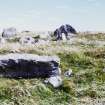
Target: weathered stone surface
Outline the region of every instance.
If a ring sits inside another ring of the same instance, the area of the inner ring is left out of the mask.
[[[15,78],[27,78],[40,77],[44,78],[42,77],[46,77],[50,78],[48,77],[58,76],[60,74],[59,69],[59,63],[60,61],[58,57],[54,56],[40,56],[32,54],[8,54],[6,55],[0,55],[0,75],[4,77]]]
[[[70,25],[68,24],[64,24],[66,25],[62,25],[54,31],[54,35],[56,38],[56,40],[64,40],[62,39],[66,40],[65,39],[69,40],[69,32],[71,34],[75,34],[73,35],[77,34],[76,30]],[[65,36],[65,38],[63,37],[62,36],[63,33]],[[71,36],[71,35],[70,34],[70,36]]]
[[[30,36],[26,36],[22,37],[19,41],[20,43],[24,45],[25,44],[30,45],[31,44],[35,44],[35,39]]]
[[[16,28],[12,27],[10,28],[4,29],[2,33],[2,37],[9,38],[16,35],[17,31],[16,32]]]
[[[44,81],[45,83],[49,83],[55,88],[56,88],[62,85],[62,80],[60,76],[53,76]]]

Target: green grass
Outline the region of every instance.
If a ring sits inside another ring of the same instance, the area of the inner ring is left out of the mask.
[[[89,40],[99,40],[104,41],[105,39],[105,33],[98,33],[94,34],[86,33],[88,34],[83,35],[85,34],[81,34],[77,36],[82,39],[83,38],[85,38]]]
[[[45,84],[43,83],[44,79],[35,79],[37,78],[31,79],[19,79],[19,80],[4,78],[0,78],[0,105],[85,105],[89,104],[92,105],[99,100],[99,103],[102,103],[105,99],[105,72],[104,74],[103,70],[105,67],[105,46],[99,47],[97,47],[93,45],[88,45],[80,43],[78,43],[78,39],[76,43],[75,41],[75,44],[71,44],[67,42],[52,42],[48,45],[44,45],[36,47],[37,46],[21,46],[17,49],[21,52],[18,53],[24,53],[22,52],[43,55],[55,55],[59,56],[61,60],[60,65],[60,67],[62,71],[62,75],[63,83],[61,87],[55,89],[50,85]],[[84,37],[89,40],[101,40],[105,37],[101,34],[97,34],[95,35],[84,36],[78,35],[77,39],[80,38],[84,38]],[[3,47],[0,47],[0,54],[3,54],[10,53],[12,49],[14,42],[10,43],[12,44],[7,45],[3,45]],[[69,69],[73,69],[73,74],[70,78],[64,76],[64,72]]]

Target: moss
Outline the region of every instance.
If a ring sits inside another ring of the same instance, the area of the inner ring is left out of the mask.
[[[75,88],[75,83],[74,85],[73,81],[68,80],[64,80],[63,83],[62,87],[63,91],[64,91],[70,94],[71,95],[75,96],[76,95]]]

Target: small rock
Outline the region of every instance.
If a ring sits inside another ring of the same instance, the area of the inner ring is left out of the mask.
[[[51,77],[44,81],[44,83],[49,83],[55,88],[56,88],[62,85],[62,80],[60,76],[55,76]]]
[[[47,83],[49,82],[47,78],[45,81],[44,79],[44,83],[47,84],[49,84]]]
[[[35,39],[30,36],[26,36],[22,37],[19,41],[20,43],[24,45],[25,44],[30,45],[31,44],[35,44]]]
[[[64,73],[64,74],[66,77],[70,77],[72,74],[72,69],[69,69],[69,70]]]

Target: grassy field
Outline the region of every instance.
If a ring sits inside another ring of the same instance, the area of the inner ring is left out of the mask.
[[[80,34],[66,42],[61,41],[59,42],[52,41],[47,44],[41,45],[27,45],[29,46],[21,45],[19,44],[16,39],[11,39],[11,41],[6,43],[7,44],[0,44],[0,54],[15,53],[29,53],[41,55],[57,55],[59,56],[61,60],[60,67],[62,71],[62,75],[63,82],[62,86],[56,89],[54,89],[51,85],[47,85],[43,83],[44,80],[40,78],[41,79],[23,79],[15,80],[17,79],[0,78],[0,105],[105,105],[105,69],[104,71],[105,65],[105,34],[100,33],[98,34]],[[72,68],[73,72],[73,73],[72,77],[66,77],[63,75],[66,70],[71,69]]]

